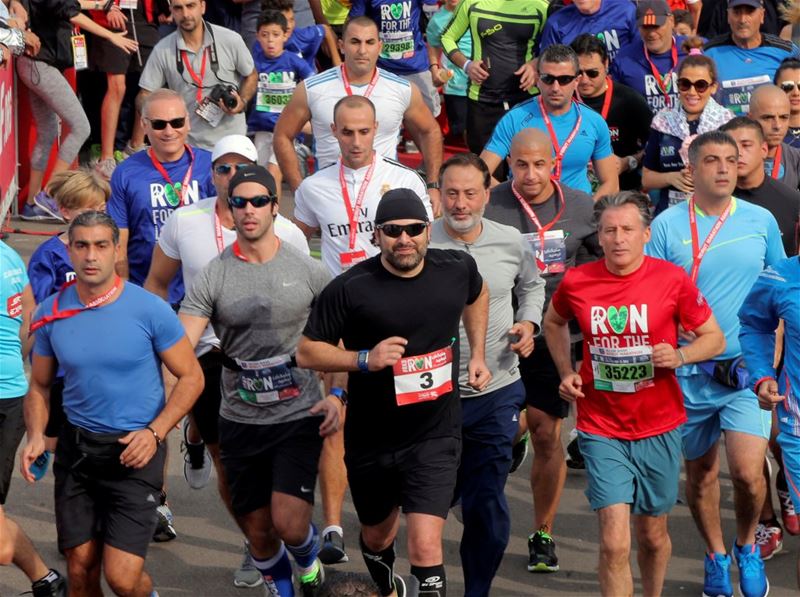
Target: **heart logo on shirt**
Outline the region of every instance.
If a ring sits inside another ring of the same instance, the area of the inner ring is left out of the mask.
[[[628,306],[623,306],[618,309],[616,307],[612,306],[607,309],[607,318],[612,328],[617,334],[621,334],[624,330],[628,320]]]
[[[395,19],[400,19],[403,13],[403,3],[395,3],[390,6],[390,10],[392,15]]]
[[[415,365],[417,370],[422,370],[424,367],[425,363],[424,359],[420,358],[415,360]]]

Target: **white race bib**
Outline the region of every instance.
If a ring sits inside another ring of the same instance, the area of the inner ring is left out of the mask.
[[[396,399],[398,406],[402,406],[435,400],[439,397],[453,390],[452,377],[452,368],[453,360],[452,347],[448,347],[422,355],[401,358],[393,367],[395,386]]]

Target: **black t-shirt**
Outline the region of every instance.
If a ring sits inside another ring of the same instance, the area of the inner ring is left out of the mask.
[[[77,0],[29,0],[24,4],[29,13],[31,31],[39,37],[41,43],[41,47],[35,59],[43,62],[61,70],[71,67],[73,63],[71,40],[72,25],[69,20],[79,14],[81,10]]]
[[[783,246],[787,256],[797,255],[798,233],[798,223],[800,216],[800,192],[779,181],[766,176],[762,184],[752,189],[742,189],[737,187],[734,192],[734,196],[765,208],[775,217],[782,237]]]
[[[612,147],[615,155],[621,158],[637,153],[644,147],[649,136],[650,125],[653,115],[645,99],[635,89],[617,82],[613,82],[613,93],[606,120],[611,136]],[[641,180],[640,169],[633,172],[627,171],[619,176],[620,190],[637,190],[641,188]],[[582,98],[584,103],[596,112],[601,113],[606,94],[605,93],[593,98]]]
[[[371,349],[381,341],[392,336],[399,336],[409,340],[403,358],[425,355],[452,346],[452,391],[433,400],[402,406],[397,405],[394,375],[391,368],[369,373],[350,372],[348,385],[349,403],[344,433],[346,450],[353,453],[376,453],[397,450],[424,438],[441,437],[460,437],[461,415],[458,390],[459,362],[459,324],[464,307],[477,299],[483,282],[473,258],[464,251],[428,249],[422,271],[414,278],[402,278],[387,271],[377,256],[360,263],[333,280],[323,291],[313,309],[303,334],[310,339],[335,344],[342,340],[347,351]]]

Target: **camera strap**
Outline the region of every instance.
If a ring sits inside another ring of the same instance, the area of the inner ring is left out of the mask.
[[[176,70],[182,78],[184,69],[184,64],[188,70],[195,84],[202,89],[206,63],[206,58],[210,58],[210,65],[212,73],[217,76],[219,65],[214,31],[212,26],[204,20],[203,23],[211,37],[211,45],[203,48],[203,61],[199,81],[188,59],[186,50],[181,50],[178,46],[178,37],[176,37]]]

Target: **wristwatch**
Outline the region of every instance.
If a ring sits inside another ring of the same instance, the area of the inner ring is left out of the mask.
[[[433,190],[433,189],[437,190],[440,189],[440,185],[438,181],[435,181],[431,182],[427,182],[425,187],[429,190]]]
[[[369,354],[369,350],[360,350],[358,354],[357,364],[360,371],[365,372],[369,372],[368,363]]]
[[[639,163],[635,156],[631,155],[630,154],[627,158],[628,166],[629,171],[634,171],[638,168],[639,164]]]

